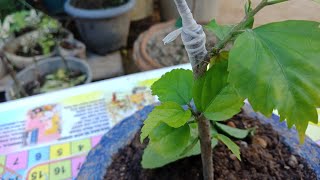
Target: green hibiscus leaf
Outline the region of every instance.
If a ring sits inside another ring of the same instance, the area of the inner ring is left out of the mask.
[[[179,159],[180,158],[171,158],[163,156],[162,156],[157,153],[149,146],[144,150],[144,152],[141,164],[144,169],[149,169],[158,168],[175,161]]]
[[[212,20],[210,23],[205,26],[206,29],[207,27],[207,29],[215,34],[219,40],[221,40],[225,38],[234,26],[232,25],[227,25],[221,26],[217,24],[216,20]]]
[[[295,126],[299,132],[300,138],[303,141],[309,120],[317,124],[318,118],[316,107],[320,106],[320,41],[320,23],[307,21],[285,21],[265,25],[252,30],[248,30],[239,36],[234,45],[229,56],[229,81],[239,92],[242,97],[247,97],[254,109],[268,116],[272,114],[273,109],[277,109],[282,119],[286,119],[289,127]]]
[[[240,160],[241,160],[240,153],[240,149],[238,145],[236,144],[229,138],[228,137],[221,134],[217,134],[216,137],[218,139],[224,144],[228,147],[229,151],[230,149],[232,153]]]
[[[179,157],[179,156],[187,146],[189,141],[190,135],[190,129],[188,125],[178,128],[173,128],[165,124],[161,124],[163,125],[157,127],[156,130],[158,135],[161,134],[161,136],[157,136],[155,140],[154,136],[150,136],[150,141],[148,146],[154,151],[159,154],[159,155],[173,158],[175,157]]]
[[[218,144],[218,139],[213,137],[211,140],[211,144],[212,148],[215,148]]]
[[[177,128],[182,126],[186,124],[186,123],[191,117],[191,112],[190,110],[186,110],[186,111],[178,104],[174,102],[165,102],[167,103],[163,103],[159,106],[155,107],[155,109],[149,114],[148,118],[144,121],[144,125],[142,128],[140,137],[142,142],[161,122],[163,122],[172,127]]]
[[[225,120],[240,112],[240,108],[244,105],[243,104],[244,99],[240,97],[235,89],[227,83],[228,72],[227,69],[228,65],[228,61],[217,61],[214,66],[209,69],[203,77],[195,81],[193,89],[193,93],[194,101],[196,106],[199,111],[204,112],[204,115],[209,119],[218,121],[221,120]]]
[[[249,134],[252,130],[247,130],[235,128],[229,126],[216,122],[216,126],[224,132],[231,136],[235,138],[242,139],[248,136]]]
[[[176,69],[165,74],[157,81],[153,84],[151,88],[152,92],[153,95],[157,95],[158,96],[160,101],[163,102],[172,101],[177,103],[181,105],[185,105],[191,102],[192,96],[193,76],[192,71],[188,70],[180,69]]]
[[[219,94],[213,99],[208,107],[205,111],[204,114],[208,119],[216,121],[221,121],[226,120],[232,117],[241,111],[241,108],[244,104],[244,98],[240,97],[238,93],[234,87],[230,85],[227,85],[227,86],[223,88]]]
[[[163,156],[158,153],[155,151],[149,146],[144,150],[144,152],[141,163],[143,168],[150,169],[162,167],[168,164],[176,161],[183,158],[195,155],[199,155],[200,153],[200,144],[198,141],[197,144],[189,151],[184,155],[180,156],[172,157]]]
[[[156,168],[161,167],[165,165],[183,158],[195,155],[199,155],[201,151],[200,148],[200,143],[198,139],[198,127],[196,123],[192,124],[189,124],[190,130],[190,134],[189,138],[188,143],[183,150],[178,156],[168,157],[169,156],[164,156],[157,152],[150,146],[147,147],[144,151],[143,157],[142,160],[142,164],[143,168]],[[170,129],[170,127],[167,128]]]

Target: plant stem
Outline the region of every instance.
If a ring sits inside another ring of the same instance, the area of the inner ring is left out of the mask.
[[[213,180],[214,178],[214,172],[212,155],[211,142],[210,124],[209,120],[206,119],[202,113],[201,115],[196,117],[198,124],[199,137],[200,141],[201,149],[201,154],[203,170],[203,176],[205,180]],[[250,19],[252,17],[263,8],[268,5],[269,5],[267,1],[268,0],[262,0],[257,7],[246,15],[241,22],[234,27],[228,35],[213,48],[212,52],[207,54],[207,55],[202,62],[197,66],[193,68],[194,77],[197,79],[204,75],[207,69],[208,62],[210,62],[210,58],[218,54],[226,45],[232,38],[235,32],[242,30],[245,25]]]
[[[201,155],[203,171],[203,176],[204,180],[213,180],[214,178],[213,158],[212,157],[211,139],[210,126],[210,122],[205,118],[203,114],[201,114],[201,115],[197,117],[198,127],[199,135],[201,150]]]
[[[213,48],[212,53],[210,56],[211,57],[217,55],[221,49],[223,49],[226,45],[232,38],[235,32],[237,32],[243,29],[244,27],[250,19],[252,17],[262,9],[266,6],[270,5],[268,2],[268,0],[262,0],[257,6],[257,7],[248,13],[243,19],[240,23],[239,23],[233,28],[232,29],[223,40],[222,40]]]

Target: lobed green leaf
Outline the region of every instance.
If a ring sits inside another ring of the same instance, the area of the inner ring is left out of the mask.
[[[181,105],[185,105],[191,102],[192,97],[193,75],[191,70],[177,69],[176,69],[165,74],[157,81],[153,84],[151,88],[152,92],[153,95],[157,95],[158,96],[160,101],[162,102],[166,102],[170,101],[175,102]]]
[[[170,126],[174,128],[177,128],[182,126],[186,124],[186,123],[191,117],[191,112],[190,110],[186,110],[186,111],[178,104],[174,102],[165,102],[158,106],[149,114],[148,118],[144,121],[144,125],[141,130],[141,134],[140,137],[142,142],[157,126],[158,126],[163,122]]]
[[[318,119],[316,108],[320,106],[320,59],[320,22],[302,21],[298,20],[296,21],[287,21],[267,24],[252,30],[248,30],[239,36],[234,45],[229,57],[229,82],[236,87],[241,96],[247,98],[255,110],[260,112],[270,117],[274,109],[277,109],[280,115],[282,120],[286,119],[289,127],[295,126],[299,132],[300,140],[303,141],[309,121],[317,123]]]
[[[154,151],[159,154],[159,155],[173,158],[174,157],[178,157],[186,147],[188,144],[189,139],[190,135],[190,129],[188,125],[183,126],[179,128],[174,128],[170,127],[165,124],[161,124],[163,125],[157,127],[157,131],[163,136],[157,136],[156,142],[153,138],[150,138],[150,141],[148,146]]]
[[[227,69],[228,65],[228,61],[216,61],[215,65],[208,70],[204,76],[199,79],[195,80],[193,91],[193,97],[195,104],[197,108],[200,112],[204,112],[204,114],[208,119],[217,121],[221,120],[225,120],[230,118],[234,115],[238,113],[243,105],[244,98],[240,97],[236,90],[232,86],[228,85],[227,81],[228,73]]]
[[[164,156],[157,152],[149,145],[144,151],[144,153],[142,159],[142,167],[145,168],[149,168],[149,169],[161,167],[165,165],[183,158],[201,154],[200,143],[198,139],[198,127],[196,123],[195,124],[191,124],[189,125],[190,129],[190,134],[187,146],[186,145],[184,149],[178,156],[174,156],[170,157],[166,155],[167,156]],[[218,140],[216,138],[212,138],[212,148],[213,148],[218,144]]]
[[[209,21],[211,22],[204,27],[207,28],[207,29],[215,34],[219,40],[221,40],[225,38],[234,26],[232,25],[226,25],[222,26],[217,24],[216,20],[211,20],[213,21]]]
[[[167,134],[156,140],[155,142],[151,141],[145,150],[142,159],[142,164],[143,168],[154,168],[161,167],[165,165],[175,161],[182,158],[194,155],[200,154],[200,143],[198,142],[192,147],[190,147],[194,141],[196,134],[192,134],[192,128],[186,125],[177,129],[169,127],[164,123],[160,128]],[[183,155],[182,155],[188,147],[191,148]]]

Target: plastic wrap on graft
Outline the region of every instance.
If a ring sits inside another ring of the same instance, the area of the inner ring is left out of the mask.
[[[192,66],[193,67],[194,67],[200,64],[204,59],[207,53],[206,46],[205,48],[206,40],[206,36],[203,30],[201,25],[197,24],[193,17],[193,16],[185,0],[175,0],[175,2],[182,20],[183,27],[179,29],[172,32],[163,39],[164,43],[166,44],[171,42],[177,38],[180,34],[184,45],[188,54],[189,60]]]

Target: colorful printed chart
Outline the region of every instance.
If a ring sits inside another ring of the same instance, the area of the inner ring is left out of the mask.
[[[75,179],[81,166],[85,160],[87,154],[100,140],[103,135],[119,122],[145,106],[155,103],[157,99],[151,95],[150,86],[153,82],[166,72],[174,68],[183,68],[187,69],[191,66],[187,64],[179,66],[146,72],[94,83],[56,92],[40,95],[0,104],[0,180],[70,180]],[[312,139],[320,144],[320,124],[310,124],[307,133]]]
[[[6,164],[0,167],[0,176],[4,179],[10,179],[14,180],[19,179],[28,179],[32,180],[63,179],[73,179],[78,173],[84,161],[88,151],[96,145],[100,140],[102,136],[96,136],[94,137],[80,140],[62,144],[58,144],[39,148],[32,149],[28,151],[25,151],[9,154],[5,156],[0,156],[0,165]],[[28,170],[27,172],[28,167],[33,167]]]

